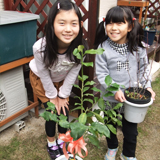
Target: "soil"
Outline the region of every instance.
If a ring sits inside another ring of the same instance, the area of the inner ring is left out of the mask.
[[[34,117],[34,113],[31,111],[29,111],[29,116],[25,117],[27,118],[21,119],[25,122],[25,126],[26,127],[22,128],[18,133],[15,129],[14,125],[11,126],[7,128],[1,132],[0,133],[0,144],[3,144],[8,145],[11,141],[12,138],[17,136],[23,139],[25,139],[26,138],[28,134],[32,134],[34,137],[38,137],[43,134],[45,134],[44,126],[45,122],[43,118],[42,117],[36,118]],[[37,131],[38,129],[38,133]]]

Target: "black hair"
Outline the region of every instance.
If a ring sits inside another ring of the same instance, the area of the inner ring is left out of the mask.
[[[85,48],[83,49],[85,50],[87,49],[87,45],[85,41],[82,36],[83,36],[82,27],[81,25],[82,17],[78,7],[75,3],[71,2],[71,0],[57,0],[51,8],[49,12],[48,19],[46,26],[45,25],[44,35],[46,38],[46,43],[45,50],[42,50],[43,53],[44,51],[44,62],[46,67],[49,67],[56,63],[58,58],[57,55],[58,51],[57,38],[55,34],[53,24],[56,16],[59,12],[60,10],[64,10],[66,11],[74,9],[75,12],[78,17],[79,21],[79,29],[80,27],[79,33],[77,36],[71,43],[67,50],[67,57],[72,61],[73,61],[78,64],[80,63],[80,60],[73,56],[73,50],[79,46],[77,45],[84,45]],[[58,8],[58,4],[59,6],[61,8]]]
[[[137,51],[138,47],[138,46],[143,48],[143,46],[141,42],[143,39],[143,29],[142,27],[136,19],[134,19],[134,16],[132,12],[129,7],[121,6],[116,6],[112,8],[108,11],[108,12],[105,19],[105,25],[109,24],[111,22],[116,23],[121,22],[125,23],[125,21],[127,21],[130,28],[131,25],[132,29],[128,34],[127,36],[128,40],[128,50],[132,53],[134,52],[132,51]],[[104,21],[102,21],[98,26],[96,31],[96,35],[94,45],[96,49],[100,43],[102,46],[102,44],[108,37],[105,33]]]

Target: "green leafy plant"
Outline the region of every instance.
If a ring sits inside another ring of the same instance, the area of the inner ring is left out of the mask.
[[[71,131],[70,134],[73,139],[73,141],[77,140],[81,137],[86,133],[91,133],[86,135],[90,141],[94,146],[95,144],[98,148],[99,146],[98,135],[102,136],[103,135],[107,137],[110,137],[110,131],[116,134],[116,130],[113,126],[109,124],[110,121],[121,126],[121,119],[120,121],[121,115],[117,114],[115,110],[116,110],[122,106],[122,103],[118,103],[113,109],[109,110],[105,110],[106,107],[105,102],[102,97],[104,96],[105,97],[115,95],[111,92],[119,90],[120,87],[121,86],[115,83],[112,83],[112,79],[110,76],[106,76],[105,81],[105,82],[107,86],[106,93],[100,98],[96,97],[95,98],[93,94],[88,91],[91,90],[98,92],[102,91],[97,88],[92,86],[96,83],[93,81],[87,81],[89,77],[83,73],[84,71],[84,66],[89,67],[93,67],[93,62],[84,62],[84,57],[88,54],[101,54],[105,51],[102,48],[96,49],[87,50],[83,53],[84,47],[85,46],[81,45],[79,47],[74,50],[73,54],[79,59],[80,59],[82,67],[81,72],[81,77],[79,74],[78,78],[80,82],[81,80],[81,88],[79,85],[75,84],[74,83],[74,87],[78,88],[81,92],[81,96],[76,96],[74,97],[79,99],[79,103],[75,103],[75,108],[71,111],[77,110],[81,110],[81,112],[78,118],[76,118],[70,122],[67,121],[67,117],[61,114],[59,117],[56,113],[58,113],[57,112],[54,105],[50,102],[46,103],[48,104],[48,108],[39,116],[41,116],[46,120],[52,120],[56,122],[61,126],[65,128],[67,128]],[[84,107],[84,102],[88,102],[91,103],[91,107]],[[93,110],[93,108],[96,103],[98,103],[99,108]],[[99,113],[104,112],[106,116],[102,117]],[[96,117],[97,121],[93,121],[92,117]],[[53,113],[46,111],[52,109]]]

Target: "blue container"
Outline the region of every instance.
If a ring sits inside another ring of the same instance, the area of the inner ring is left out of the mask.
[[[34,43],[36,40],[37,20],[39,17],[39,15],[37,15],[29,13],[23,13],[15,11],[0,11],[0,65],[8,63],[22,58],[32,56],[33,54],[32,47]]]
[[[144,29],[144,42],[150,45],[152,45],[155,37],[156,31],[157,30],[150,30],[148,31]]]

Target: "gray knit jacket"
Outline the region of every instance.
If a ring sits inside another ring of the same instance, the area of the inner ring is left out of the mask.
[[[107,87],[105,83],[105,76],[110,75],[113,81],[112,82],[120,85],[124,85],[125,87],[126,88],[135,86],[135,83],[139,83],[146,88],[151,87],[151,82],[150,71],[148,65],[148,60],[145,48],[138,48],[138,51],[135,51],[134,54],[133,54],[127,50],[123,54],[124,49],[124,45],[118,45],[117,43],[117,46],[110,44],[111,40],[107,40],[101,44],[103,46],[99,45],[99,48],[103,48],[105,50],[102,55],[96,55],[95,64],[97,78],[99,82],[101,85],[101,90],[104,94]],[[107,100],[111,102],[118,102],[114,99],[114,95],[109,97],[105,97],[104,100]],[[123,88],[120,89],[124,92]],[[127,49],[126,45],[128,44],[124,44]],[[113,92],[114,94],[117,92]]]

